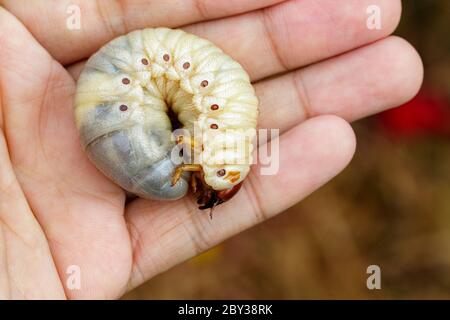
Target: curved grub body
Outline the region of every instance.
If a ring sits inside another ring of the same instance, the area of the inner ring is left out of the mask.
[[[258,111],[258,102],[248,76],[240,65],[208,41],[182,31],[162,28],[135,31],[115,39],[108,43],[89,59],[78,81],[75,105],[76,120],[82,143],[93,163],[106,175],[126,190],[145,198],[156,199],[177,199],[183,197],[188,190],[190,173],[184,172],[176,183],[172,185],[172,179],[177,165],[170,157],[176,140],[172,133],[172,125],[168,114],[170,108],[183,126],[193,137],[193,151],[198,159],[203,184],[215,192],[230,190],[241,183],[248,173],[252,160],[251,155]],[[242,150],[242,141],[246,141],[247,149]],[[198,129],[202,134],[193,134]]]

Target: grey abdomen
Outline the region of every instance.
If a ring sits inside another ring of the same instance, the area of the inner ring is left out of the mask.
[[[171,186],[171,178],[175,169],[175,165],[170,158],[170,152],[161,155],[160,159],[152,159],[146,156],[146,146],[140,143],[141,139],[134,139],[133,129],[116,131],[101,137],[92,142],[86,149],[90,158],[102,172],[113,180],[117,182],[125,189],[137,195],[145,198],[170,200],[171,199],[178,199],[184,196],[188,190],[187,176],[185,175],[175,186]],[[147,140],[144,144],[151,143],[157,145],[166,150],[161,140],[161,132],[155,133],[150,131],[147,134]]]
[[[126,112],[120,111],[120,103],[102,103],[85,114],[85,123],[80,127],[81,139],[89,157],[104,174],[117,183],[124,189],[141,197],[160,200],[173,200],[181,198],[187,193],[189,174],[184,174],[175,186],[171,186],[171,179],[176,167],[170,157],[174,144],[171,130],[164,125],[150,124],[146,121],[141,121],[142,108],[133,107],[130,103]],[[152,113],[156,116],[167,117],[164,111]]]

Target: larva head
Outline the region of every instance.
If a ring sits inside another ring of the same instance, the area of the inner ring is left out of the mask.
[[[238,165],[225,165],[213,168],[206,166],[203,167],[203,172],[198,177],[201,183],[199,190],[198,189],[200,195],[197,202],[202,210],[212,208],[229,200],[240,190],[242,183],[248,172],[248,166]]]
[[[223,190],[218,191],[210,188],[203,190],[196,204],[200,204],[199,209],[203,210],[206,209],[212,209],[216,206],[221,204],[231,199],[240,189],[242,185],[242,181],[236,185],[229,189]]]
[[[206,183],[210,187],[215,190],[227,190],[232,188],[244,180],[247,175],[249,171],[249,165],[240,165],[236,164],[234,165],[226,164],[228,165],[207,166],[203,166],[204,179]]]

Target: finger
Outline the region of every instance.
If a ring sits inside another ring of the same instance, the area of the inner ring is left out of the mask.
[[[326,114],[335,114],[349,121],[353,121],[361,118],[402,104],[414,97],[420,88],[423,80],[423,67],[420,57],[412,46],[403,39],[396,37],[390,37],[367,46],[328,60],[273,78],[256,83],[255,88],[260,101],[260,108],[259,127],[264,128],[279,128],[282,132],[294,126],[309,117]]]
[[[398,24],[401,12],[401,4],[399,0],[348,0],[344,1],[326,0],[291,0],[271,7],[235,17],[202,23],[186,27],[185,30],[211,40],[243,65],[244,69],[248,71],[253,81],[278,73],[293,69],[334,56],[388,36],[394,31]],[[368,15],[366,13],[367,7],[376,5],[383,14],[382,27],[378,29],[368,29],[367,24]]]
[[[423,80],[423,66],[420,57],[414,48],[403,39],[393,36],[341,55],[277,77],[255,83],[255,89],[260,102],[259,128],[278,128],[282,133],[309,117],[324,114],[335,114],[349,121],[353,121],[402,104],[414,97],[420,88]],[[76,64],[70,70],[75,77],[82,70],[82,64]]]
[[[237,16],[218,20],[200,23],[182,28],[187,31],[208,39],[223,49],[225,53],[229,54],[244,67],[254,82],[271,75],[293,69],[334,56],[388,36],[394,31],[400,18],[401,8],[399,0],[347,0],[343,3],[338,1],[322,0],[291,0],[268,8]],[[367,25],[368,16],[365,11],[369,5],[377,5],[383,14],[382,25],[381,29],[370,30]],[[78,64],[71,73],[76,77],[82,69]]]
[[[354,153],[355,141],[352,129],[345,121],[334,116],[321,116],[306,121],[281,136],[279,158],[279,171],[274,175],[260,175],[260,165],[255,165],[245,182],[241,191],[231,201],[216,208],[213,220],[210,219],[207,212],[199,211],[190,198],[172,203],[154,202],[140,199],[130,204],[127,209],[126,216],[132,235],[135,261],[130,287],[135,287],[147,279],[215,245],[233,235],[279,213],[302,199],[322,185],[342,170],[348,163]]]
[[[135,0],[122,1],[118,0],[101,0],[97,1],[83,0],[70,1],[50,0],[45,1],[37,0],[20,1],[12,0],[1,0],[0,4],[18,17],[44,47],[59,61],[64,64],[76,61],[89,56],[102,45],[117,36],[139,28],[160,26],[175,27],[196,22],[234,15],[272,5],[283,0],[186,0],[182,1],[176,0],[165,1]],[[76,13],[69,10],[75,6],[80,9],[81,30],[67,28],[67,21],[72,17],[76,18]]]
[[[44,233],[36,220],[27,204],[25,197],[14,174],[4,136],[0,130],[0,299],[65,299],[64,291],[61,285]]]

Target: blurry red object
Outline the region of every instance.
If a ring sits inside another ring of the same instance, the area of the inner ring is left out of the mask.
[[[383,131],[391,136],[398,137],[413,137],[421,135],[441,135],[450,136],[450,104],[448,100],[439,95],[423,89],[416,97],[407,103],[397,108],[391,109],[380,114],[378,118],[382,126]]]

